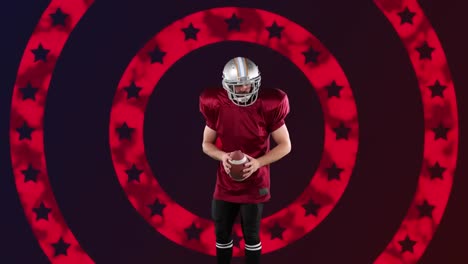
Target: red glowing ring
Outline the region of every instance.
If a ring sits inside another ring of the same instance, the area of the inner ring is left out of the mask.
[[[324,152],[318,169],[303,192],[293,203],[272,215],[262,219],[261,240],[264,253],[275,251],[299,239],[314,229],[330,212],[336,205],[347,186],[354,166],[358,147],[358,125],[356,105],[346,77],[335,58],[314,36],[299,25],[279,15],[258,9],[233,7],[220,7],[194,13],[171,24],[162,30],[143,47],[131,61],[123,75],[116,92],[111,112],[109,133],[112,158],[118,179],[132,205],[156,230],[175,243],[206,254],[215,255],[214,225],[212,221],[193,214],[172,200],[159,184],[147,161],[143,139],[144,115],[148,100],[159,80],[174,63],[190,52],[208,45],[225,41],[238,41],[254,43],[268,47],[287,57],[303,72],[317,92],[324,113],[325,127]],[[229,30],[226,19],[241,19],[240,30]],[[281,238],[274,237],[269,233],[270,228],[284,229]],[[243,241],[238,247],[234,247],[234,256],[243,255]],[[199,239],[194,239],[185,232],[189,230],[199,231]],[[193,32],[192,39],[185,39],[184,28],[190,28]],[[238,237],[242,237],[240,225],[236,224],[233,230]],[[270,35],[271,27],[276,27],[278,35]],[[315,64],[314,52],[319,52]],[[182,174],[173,177],[184,177]],[[151,209],[152,203],[156,209]]]
[[[70,34],[92,3],[92,1],[80,0],[73,0],[65,1],[53,0],[45,10],[27,44],[18,70],[12,98],[10,128],[11,158],[15,182],[19,197],[27,219],[41,248],[51,263],[64,264],[78,263],[82,264],[94,263],[81,247],[66,223],[57,204],[49,181],[44,151],[43,132],[43,122],[46,97],[52,75],[58,58]]]
[[[44,12],[36,28],[27,45],[19,67],[12,100],[10,139],[13,170],[17,189],[25,214],[42,249],[52,263],[93,263],[89,256],[84,252],[67,226],[58,208],[48,180],[45,162],[42,131],[45,99],[56,61],[70,33],[92,3],[92,0],[64,1],[53,0]],[[432,238],[444,212],[452,186],[458,148],[458,115],[453,84],[442,47],[433,28],[425,17],[423,11],[416,1],[388,1],[380,0],[375,2],[392,24],[403,41],[408,51],[420,84],[424,106],[424,112],[426,132],[423,164],[416,194],[407,216],[400,228],[386,249],[377,259],[375,263],[414,263],[420,258]],[[68,15],[65,26],[52,26],[50,14],[56,13],[58,8]],[[397,15],[407,7],[412,12],[416,13],[412,24],[402,24]],[[419,60],[420,53],[414,48],[423,47],[425,42],[429,48],[435,49],[431,60]],[[23,100],[20,88],[27,88],[29,83],[31,88],[39,88],[34,100]],[[420,214],[418,209],[425,201],[433,207],[432,218],[419,218]],[[442,138],[434,139],[434,129],[440,124],[450,129],[446,140]],[[25,122],[30,127],[34,129],[31,134],[31,139],[19,139],[18,131]],[[35,61],[32,51],[40,47],[49,51],[46,55],[47,61]],[[433,97],[427,89],[437,84],[444,86],[443,98]],[[41,203],[52,211],[46,211],[47,219],[36,220],[38,217],[33,208],[40,208]],[[63,242],[61,247],[68,250],[56,252],[54,245],[58,242]],[[342,173],[341,182],[348,180],[349,174]],[[31,164],[28,176],[23,175],[28,169]]]
[[[425,128],[424,141],[423,162],[415,195],[407,213],[398,230],[386,248],[378,257],[375,264],[402,263],[416,263],[422,256],[437,229],[445,210],[451,191],[458,152],[458,117],[455,90],[443,48],[434,30],[425,16],[423,10],[415,0],[392,1],[386,0],[375,0],[376,4],[393,26],[406,48],[418,80],[422,98]]]

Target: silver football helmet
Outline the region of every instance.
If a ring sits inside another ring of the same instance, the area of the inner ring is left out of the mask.
[[[249,59],[244,57],[235,57],[227,62],[223,70],[222,79],[222,83],[223,87],[228,93],[230,100],[235,104],[241,106],[248,106],[253,104],[257,99],[260,86],[261,80],[260,72],[257,65]],[[249,92],[237,92],[235,87],[243,86],[246,85],[250,85],[251,88]]]

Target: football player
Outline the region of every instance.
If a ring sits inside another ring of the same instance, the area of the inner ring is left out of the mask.
[[[240,213],[241,223],[245,245],[245,259],[247,264],[259,264],[262,246],[259,235],[263,206],[270,198],[270,177],[269,164],[278,161],[291,151],[291,144],[288,130],[285,123],[285,118],[289,112],[289,102],[286,93],[278,89],[260,89],[261,77],[258,66],[248,58],[237,57],[228,61],[223,70],[222,85],[224,89],[216,88],[210,88],[203,91],[199,99],[199,107],[206,121],[203,136],[202,148],[204,153],[221,163],[217,171],[217,176],[212,205],[212,215],[215,225],[217,264],[227,264],[231,263],[233,242],[231,235],[233,225],[238,214]],[[243,181],[235,181],[229,176],[230,163],[230,153],[236,150],[241,150],[249,160],[245,165]],[[270,135],[277,145],[270,150]]]

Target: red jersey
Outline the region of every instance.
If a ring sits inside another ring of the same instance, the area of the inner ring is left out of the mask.
[[[285,122],[284,120],[289,112],[289,103],[287,95],[282,91],[278,89],[260,89],[258,97],[254,104],[247,106],[237,106],[229,99],[226,91],[220,87],[213,89],[206,89],[200,96],[199,107],[206,121],[206,125],[217,132],[217,147],[223,151],[228,152],[240,150],[252,157],[256,158],[260,157],[270,150],[270,133],[282,126]],[[234,181],[225,171],[221,161],[217,170],[217,178],[213,198],[226,201],[240,203],[256,203],[268,201],[270,198],[270,169],[269,164],[260,168],[248,178],[241,182]]]

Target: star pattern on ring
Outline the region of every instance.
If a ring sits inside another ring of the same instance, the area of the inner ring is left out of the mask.
[[[447,140],[447,133],[449,132],[450,128],[446,127],[441,124],[438,124],[440,125],[432,129],[433,133],[434,131],[434,139],[436,140],[440,139]]]
[[[66,242],[65,242],[63,238],[60,238],[57,242],[52,244],[52,245],[54,249],[54,256],[64,255],[67,256],[68,254],[68,250],[71,244]]]
[[[149,53],[151,64],[158,62],[157,63],[163,64],[164,62],[163,60],[166,54],[167,53],[163,51],[158,47],[156,47]]]
[[[129,169],[125,170],[125,171],[128,176],[128,182],[137,181],[135,182],[140,182],[140,176],[143,171],[143,170],[138,169],[134,163]]]
[[[243,21],[243,19],[237,17],[237,16],[234,12],[231,17],[229,19],[225,19],[225,23],[226,22],[228,27],[228,31],[240,31],[241,29],[241,24]]]
[[[39,88],[34,87],[30,84],[32,83],[28,83],[25,87],[20,88],[20,92],[21,92],[23,96],[22,99],[25,100],[30,99],[33,101],[37,100],[36,99],[36,95],[39,89]]]
[[[339,126],[334,128],[333,129],[333,130],[336,134],[336,140],[343,139],[348,140],[348,137],[351,129],[345,126],[343,122],[341,122]]]
[[[308,203],[302,205],[302,206],[305,210],[305,216],[311,215],[318,216],[318,211],[320,208],[321,207],[320,204],[317,203],[311,199],[310,199]]]
[[[276,22],[277,21],[274,21],[271,26],[266,27],[269,33],[269,39],[274,38],[282,39],[281,38],[281,34],[284,29],[284,27],[283,26],[279,26]]]
[[[448,86],[443,85],[438,81],[440,80],[436,80],[433,85],[428,86],[432,93],[431,96],[432,98],[437,97],[437,96],[444,99],[443,92],[447,87]]]
[[[45,220],[49,220],[48,215],[49,217],[49,213],[53,210],[51,208],[47,208],[44,203],[45,202],[41,202],[39,206],[32,209],[35,214],[36,212],[36,221],[43,219]]]
[[[440,178],[438,179],[443,179],[443,174],[446,169],[447,168],[442,167],[439,163],[440,162],[435,162],[435,164],[429,168],[430,178],[433,179]]]
[[[116,130],[119,135],[119,139],[121,140],[126,139],[130,140],[133,133],[134,133],[135,129],[128,126],[126,122],[124,122],[120,127],[116,128]]]
[[[415,12],[411,12],[408,7],[405,7],[405,9],[397,14],[400,16],[400,25],[407,24],[413,24],[413,19],[416,14]]]
[[[163,211],[166,206],[166,205],[160,202],[159,199],[157,199],[151,204],[147,205],[147,206],[150,210],[151,211],[150,215],[152,216],[156,215],[163,216]]]
[[[35,182],[37,182],[37,178],[40,171],[36,169],[31,165],[33,164],[29,164],[27,168],[27,169],[21,171],[21,172],[24,176],[24,181],[25,183],[30,181]]]
[[[339,98],[340,98],[340,92],[343,88],[343,86],[341,86],[337,85],[336,81],[332,81],[330,85],[328,85],[325,87],[328,93],[328,98],[334,97]]]
[[[425,201],[421,204],[416,206],[419,211],[419,218],[426,217],[432,218],[432,213],[435,208],[436,207],[430,204],[429,204],[427,200],[423,200]]]
[[[59,25],[64,26],[66,25],[66,20],[69,16],[69,15],[65,13],[60,9],[62,8],[57,8],[55,13],[53,13],[49,15],[52,19],[52,25],[55,26]]]
[[[190,40],[190,39],[197,40],[197,35],[200,30],[200,29],[194,27],[192,22],[187,27],[182,29],[185,35],[185,41]]]
[[[36,49],[32,49],[32,51],[34,55],[34,62],[41,61],[46,62],[47,60],[47,55],[48,55],[50,51],[49,49],[45,49],[41,43],[40,43]]]
[[[401,253],[408,252],[414,253],[414,247],[416,243],[416,241],[409,239],[411,238],[407,235],[404,240],[400,240],[398,243],[400,244],[401,248]]]
[[[340,173],[345,169],[337,167],[336,163],[333,163],[330,167],[326,169],[329,181],[334,180],[340,180]]]
[[[419,59],[422,60],[426,59],[431,60],[432,60],[432,53],[436,49],[428,45],[427,41],[424,41],[422,45],[417,47],[416,49],[419,54]]]
[[[200,235],[202,231],[202,229],[197,227],[194,222],[190,227],[189,227],[185,229],[185,230],[187,237],[188,240],[192,240],[192,239],[196,240],[200,240]]]
[[[133,81],[130,85],[124,88],[127,94],[127,99],[135,98],[139,98],[140,95],[139,94],[142,89],[142,87],[140,87],[136,86],[135,82]]]
[[[286,229],[286,228],[283,227],[276,222],[270,229],[269,227],[270,235],[271,233],[271,238],[272,240],[276,238],[282,240],[283,240],[283,234]]]
[[[305,58],[305,64],[310,63],[310,62],[317,63],[318,61],[318,57],[320,54],[321,53],[317,51],[311,47],[308,47],[310,48],[306,51],[302,52]]]
[[[32,133],[35,129],[29,126],[27,126],[29,125],[25,122],[24,121],[22,126],[17,128],[16,130],[19,134],[19,140],[23,140],[26,139],[31,140],[32,138]]]

